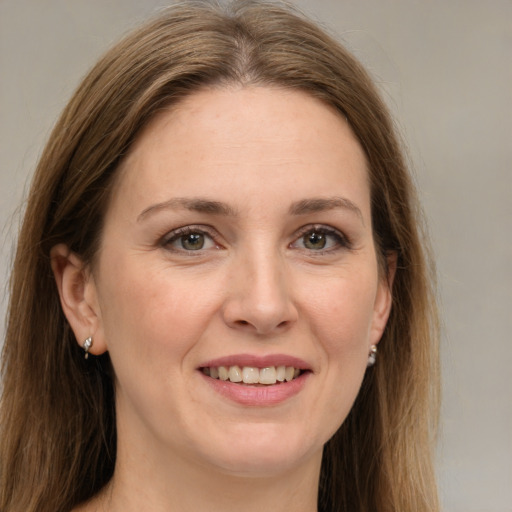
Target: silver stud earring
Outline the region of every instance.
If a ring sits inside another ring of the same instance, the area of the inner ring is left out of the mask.
[[[370,367],[374,365],[376,361],[377,353],[377,347],[376,345],[372,345],[370,349],[370,350],[367,363],[367,367]]]
[[[88,359],[89,354],[89,350],[91,347],[93,343],[92,337],[88,337],[84,342],[82,346],[85,352],[85,359]]]

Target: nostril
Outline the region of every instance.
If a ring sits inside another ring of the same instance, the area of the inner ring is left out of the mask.
[[[294,307],[290,304],[287,295],[285,298],[283,292],[283,297],[272,301],[265,301],[261,298],[256,297],[242,298],[236,296],[227,300],[222,312],[223,319],[229,327],[243,331],[250,332],[254,332],[258,334],[268,334],[276,330],[281,333],[288,329],[294,323],[297,318],[297,312]]]

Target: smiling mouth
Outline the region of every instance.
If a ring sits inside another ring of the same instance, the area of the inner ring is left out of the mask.
[[[291,366],[271,366],[262,368],[246,366],[242,367],[235,365],[231,366],[204,367],[200,370],[206,375],[211,378],[238,384],[255,385],[263,385],[267,386],[279,384],[292,381],[301,375],[305,371]]]

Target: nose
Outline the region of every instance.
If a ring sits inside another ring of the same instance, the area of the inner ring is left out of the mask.
[[[223,312],[224,321],[229,327],[243,330],[258,335],[268,335],[280,333],[286,330],[298,320],[298,312],[292,296],[290,279],[287,275],[285,263],[277,257],[273,258],[268,253],[250,258],[233,265],[226,286],[226,299],[224,303]]]

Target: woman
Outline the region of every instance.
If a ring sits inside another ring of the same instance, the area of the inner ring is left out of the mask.
[[[11,283],[11,297],[3,367],[0,507],[2,511],[185,510],[250,510],[347,511],[438,510],[431,453],[436,417],[437,383],[436,318],[424,234],[420,233],[417,202],[390,119],[368,76],[355,59],[311,22],[284,6],[259,2],[237,2],[228,8],[194,2],[176,5],[120,42],[90,71],[57,123],[36,172],[21,233]]]

